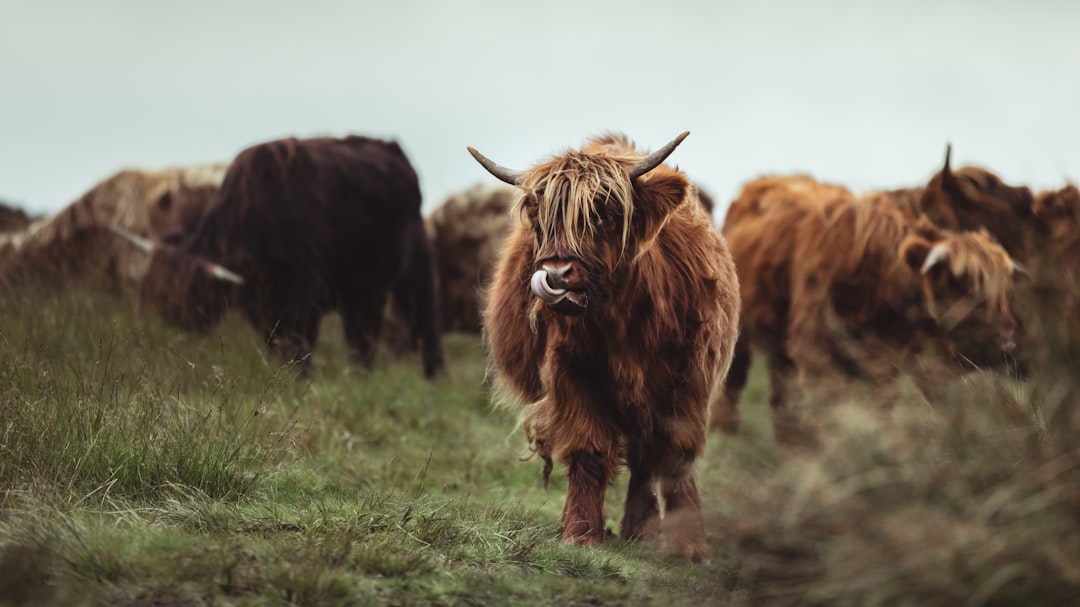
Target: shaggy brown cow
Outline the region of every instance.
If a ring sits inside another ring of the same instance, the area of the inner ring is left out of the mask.
[[[620,534],[625,538],[661,537],[669,554],[700,560],[708,557],[693,464],[705,448],[709,398],[728,369],[737,332],[738,288],[734,267],[725,243],[698,203],[696,190],[684,174],[661,163],[685,137],[685,133],[661,149],[645,157],[622,135],[593,138],[579,151],[569,151],[519,173],[499,166],[470,148],[470,152],[494,176],[521,189],[520,221],[506,241],[484,313],[485,340],[499,387],[509,396],[526,401],[523,420],[527,436],[546,462],[545,481],[553,456],[566,465],[569,487],[562,515],[562,535],[567,541],[588,545],[602,544],[605,533],[604,494],[622,459],[631,470]],[[657,489],[665,502],[661,520]]]
[[[141,236],[157,238],[174,231],[189,231],[223,178],[226,165],[200,165],[190,167],[155,170],[123,170],[98,183],[76,201],[51,217],[37,220],[22,231],[0,235],[0,282],[9,285],[34,284],[54,288],[66,288],[76,284],[114,291],[134,291],[138,278],[145,269],[147,260],[108,232],[109,225],[116,225]]]
[[[787,408],[789,380],[797,374],[801,388],[821,391],[847,379],[865,380],[888,394],[898,369],[926,377],[919,364],[924,353],[939,352],[961,368],[1007,363],[1016,322],[1010,307],[1016,266],[1004,249],[984,232],[954,233],[940,229],[884,195],[857,198],[844,188],[822,184],[804,176],[761,178],[750,183],[729,209],[724,230],[740,272],[744,327],[725,393],[714,413],[713,425],[732,425],[731,415],[745,381],[751,345],[766,353],[772,393],[770,397],[778,441],[797,442]]]
[[[728,208],[722,231],[734,256],[740,277],[742,308],[740,316],[742,328],[735,349],[734,359],[724,385],[722,396],[713,404],[711,426],[728,433],[734,433],[739,425],[738,400],[748,380],[752,345],[765,356],[771,388],[769,400],[772,410],[779,410],[786,401],[787,383],[794,367],[787,350],[787,339],[792,278],[791,266],[795,256],[795,238],[808,213],[822,213],[827,206],[855,199],[847,188],[818,182],[808,176],[797,175],[784,178],[761,178],[746,184],[740,195]]]
[[[264,332],[269,346],[308,373],[322,315],[335,308],[341,312],[346,342],[363,364],[371,364],[387,295],[392,289],[403,312],[423,342],[422,359],[425,375],[431,376],[443,365],[431,253],[420,212],[421,196],[417,175],[398,143],[356,136],[343,138],[287,139],[256,145],[241,152],[230,166],[222,184],[195,229],[178,243],[139,243],[154,254],[141,285],[142,298],[158,307],[169,320],[187,329],[203,330],[218,322],[229,306],[238,306],[257,330]]]
[[[452,195],[430,214],[428,221],[440,284],[440,304],[443,330],[479,333],[481,320],[480,313],[481,291],[489,281],[497,260],[499,246],[512,227],[510,209],[516,198],[516,189],[506,186],[477,185],[469,189]]]

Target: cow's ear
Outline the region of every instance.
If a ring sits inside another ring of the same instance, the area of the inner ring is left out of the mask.
[[[660,232],[668,217],[683,201],[692,185],[681,175],[660,173],[646,175],[634,181],[634,214],[632,231],[638,248],[635,258],[649,248]]]
[[[684,176],[678,173],[657,173],[644,176],[635,181],[635,212],[640,211],[660,218],[664,218],[683,202],[692,186]]]
[[[917,272],[921,271],[923,265],[933,246],[931,242],[920,236],[914,235],[908,235],[902,242],[899,249],[899,254],[904,263]]]

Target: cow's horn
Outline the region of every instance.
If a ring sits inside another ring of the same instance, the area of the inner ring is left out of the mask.
[[[148,239],[139,236],[114,223],[110,223],[109,228],[115,234],[123,238],[145,253],[152,253],[155,247],[154,243]]]
[[[221,280],[239,285],[243,285],[244,281],[243,277],[236,273],[218,264],[210,262],[206,262],[208,273],[215,278]]]
[[[947,246],[943,243],[939,243],[932,248],[925,259],[921,269],[921,274],[927,274],[933,267],[947,259],[949,254]]]
[[[948,181],[952,178],[951,169],[951,143],[947,143],[946,154],[944,165],[941,171],[942,176],[944,181]]]
[[[467,149],[474,158],[490,173],[497,178],[506,183],[517,186],[521,184],[524,177],[524,173],[520,171],[515,171],[502,166],[489,159],[472,147],[467,147]]]
[[[629,171],[630,178],[634,179],[652,170],[662,163],[689,134],[689,131],[685,131],[663,147],[638,161]]]
[[[1010,258],[1010,264],[1011,268],[1014,273],[1021,274],[1025,276],[1030,276],[1030,274],[1026,267],[1018,262]]]

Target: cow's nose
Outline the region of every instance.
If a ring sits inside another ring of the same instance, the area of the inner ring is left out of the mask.
[[[569,283],[572,272],[572,264],[566,264],[559,266],[546,264],[542,267],[547,274],[549,283],[552,287],[559,288],[565,288]]]

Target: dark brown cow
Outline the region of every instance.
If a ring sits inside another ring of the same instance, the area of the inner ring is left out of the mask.
[[[179,243],[147,244],[154,254],[141,286],[142,297],[157,306],[169,320],[185,328],[199,330],[213,326],[231,305],[239,308],[276,351],[308,373],[321,317],[330,310],[340,310],[347,343],[361,361],[370,365],[381,326],[383,305],[391,289],[423,342],[422,357],[425,374],[430,377],[443,365],[430,247],[420,214],[421,196],[416,173],[397,143],[356,136],[343,138],[285,139],[252,146],[239,154],[228,169],[224,182],[195,229]]]
[[[110,234],[109,226],[114,225],[143,237],[159,238],[173,231],[188,231],[193,227],[192,218],[200,215],[224,176],[225,165],[200,165],[156,170],[125,169],[101,181],[77,200],[53,216],[37,220],[21,231],[0,235],[0,282],[10,286],[32,284],[54,288],[68,288],[76,284],[105,290],[134,293],[138,278],[145,270],[148,259]]]
[[[603,136],[521,172],[507,170],[469,148],[478,161],[496,177],[521,188],[520,221],[506,242],[485,309],[486,344],[498,384],[507,395],[526,402],[522,420],[528,437],[546,462],[545,479],[553,456],[567,467],[568,491],[562,518],[562,536],[568,541],[589,546],[603,543],[605,532],[604,493],[622,460],[629,467],[630,476],[621,528],[623,538],[661,537],[669,554],[700,561],[708,556],[693,465],[705,448],[709,398],[728,369],[737,332],[738,284],[732,261],[723,239],[699,205],[696,190],[684,174],[662,163],[686,134],[645,157],[623,136]],[[665,504],[661,520],[657,489]]]
[[[743,332],[724,394],[714,412],[713,425],[733,427],[734,405],[745,382],[751,346],[766,353],[772,392],[770,398],[779,442],[799,442],[787,409],[790,379],[798,376],[801,389],[818,391],[827,402],[832,388],[848,386],[850,379],[868,381],[887,402],[898,371],[913,371],[917,379],[943,366],[934,355],[945,355],[947,363],[960,369],[1008,363],[1016,324],[1011,308],[1015,264],[1003,248],[984,232],[948,232],[913,214],[907,205],[882,194],[857,198],[844,188],[822,184],[804,176],[762,178],[751,182],[730,206],[723,230],[736,261],[742,286]]]
[[[440,287],[440,304],[443,330],[479,333],[481,320],[480,307],[482,290],[488,283],[496,265],[499,246],[512,227],[510,209],[517,197],[517,189],[502,185],[496,186],[478,185],[449,197],[429,215],[428,224],[435,255]]]

